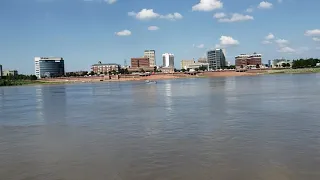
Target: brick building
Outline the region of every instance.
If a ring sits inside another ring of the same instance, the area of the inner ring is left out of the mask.
[[[131,58],[131,68],[137,68],[150,67],[150,65],[149,58],[148,58],[142,57],[144,58]]]
[[[92,66],[91,70],[96,74],[102,74],[107,73],[114,70],[117,72],[120,70],[120,65],[118,64],[112,63],[102,64],[101,62],[97,62],[99,63],[97,64],[92,65]]]
[[[242,67],[251,66],[262,65],[262,56],[261,54],[253,53],[252,55],[242,54],[239,55],[235,57],[235,63],[237,67],[244,66]]]

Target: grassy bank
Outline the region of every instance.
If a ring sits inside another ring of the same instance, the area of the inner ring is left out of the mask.
[[[266,74],[296,74],[311,73],[320,73],[320,68],[303,68],[299,69],[285,69],[277,70],[275,69],[266,71]]]
[[[32,85],[45,85],[56,84],[60,84],[63,82],[50,82],[46,81],[32,80],[10,80],[0,79],[0,86],[15,86]]]

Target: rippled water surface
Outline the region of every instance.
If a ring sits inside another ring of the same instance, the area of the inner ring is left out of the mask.
[[[202,79],[193,79],[162,81],[152,85],[147,85],[141,82],[110,83],[0,88],[0,180],[167,180],[171,179],[182,180],[320,180],[320,74],[310,74],[308,75],[291,75]]]

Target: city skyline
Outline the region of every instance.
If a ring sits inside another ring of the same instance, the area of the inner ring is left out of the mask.
[[[165,0],[161,1],[153,1],[142,0],[137,3],[121,0],[107,2],[98,0],[27,0],[23,1],[15,0],[2,0],[0,4],[0,10],[3,16],[0,36],[1,40],[0,45],[0,62],[4,69],[16,69],[20,72],[30,74],[34,72],[33,58],[37,56],[56,56],[65,58],[66,71],[86,70],[90,69],[90,65],[100,60],[104,62],[123,64],[124,59],[129,59],[133,57],[141,57],[143,50],[154,49],[157,53],[155,59],[158,59],[157,65],[161,65],[161,54],[165,52],[171,52],[175,54],[175,64],[180,64],[181,59],[189,59],[203,57],[209,49],[222,48],[228,50],[226,60],[234,64],[234,57],[239,54],[247,52],[258,52],[262,54],[264,64],[273,59],[282,58],[292,59],[312,57],[319,58],[320,40],[320,25],[315,23],[320,13],[316,10],[320,5],[320,1],[310,1],[305,3],[295,0],[284,0],[280,2],[273,0],[266,1],[250,0],[243,2],[235,2],[231,0],[187,0],[182,2]],[[299,21],[299,27],[295,23]]]

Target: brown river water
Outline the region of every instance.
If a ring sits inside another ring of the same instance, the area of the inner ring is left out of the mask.
[[[160,81],[156,84],[146,84],[142,82],[132,82],[39,86],[11,87],[0,88],[0,180],[172,180],[320,180],[320,74],[307,74],[305,75],[271,75],[267,76],[172,80]]]

